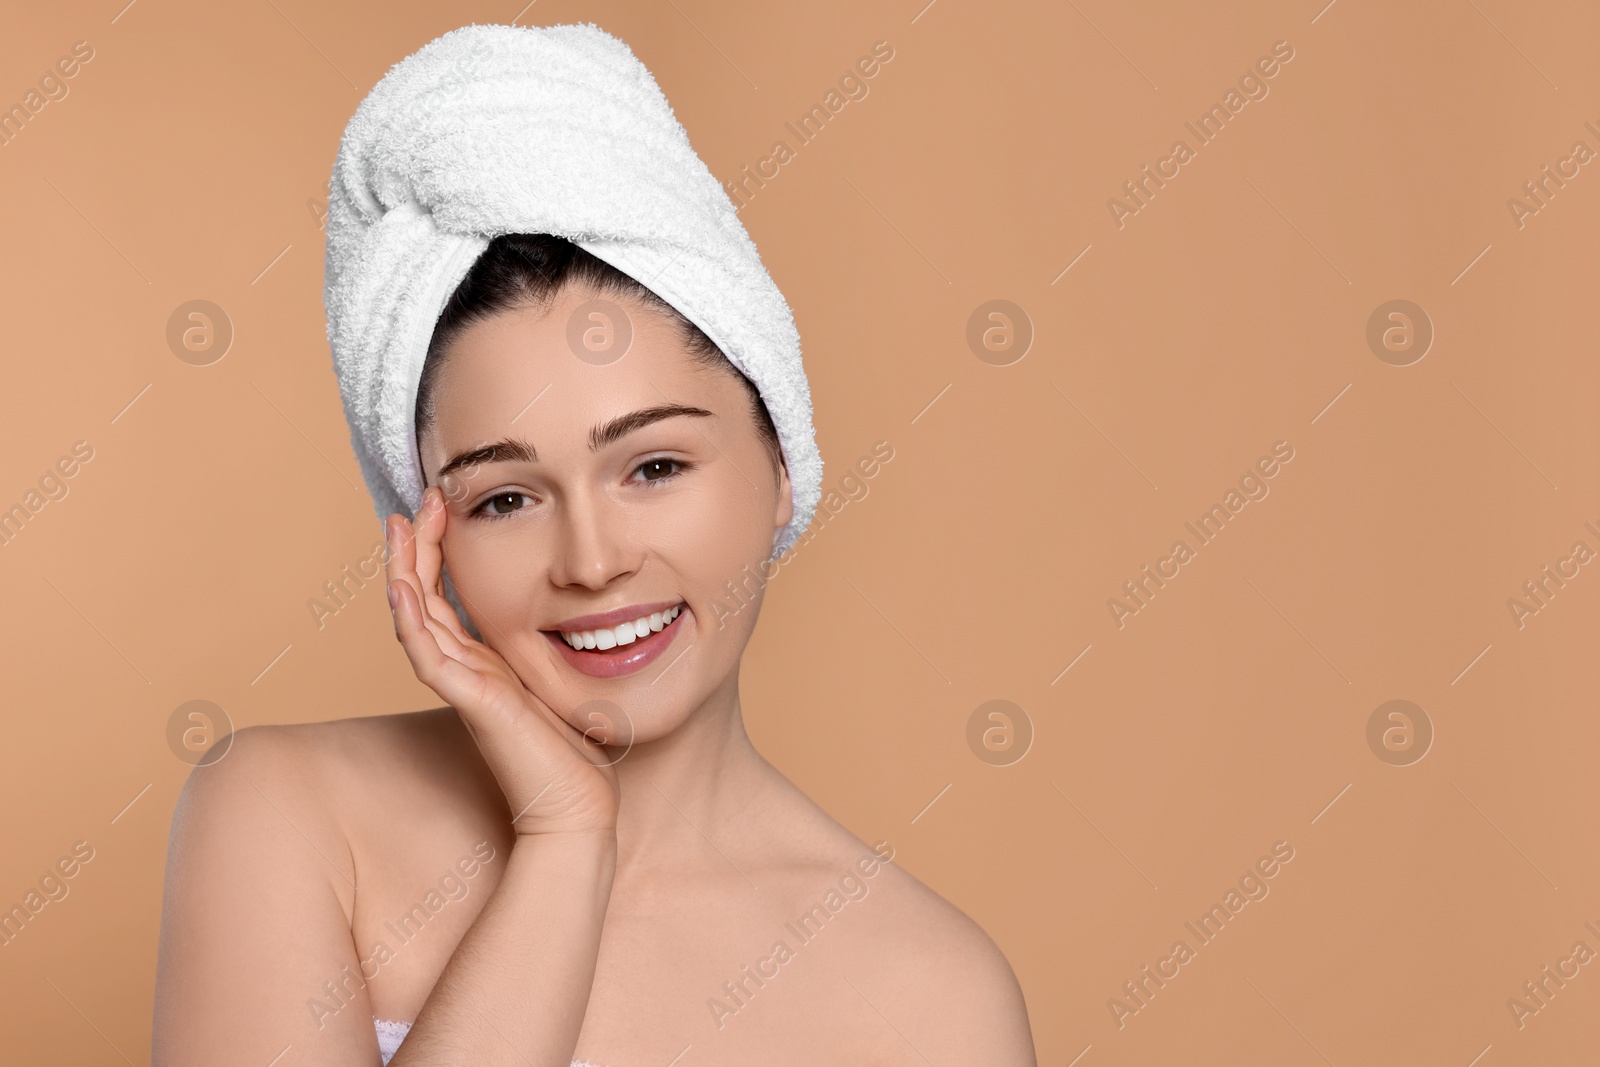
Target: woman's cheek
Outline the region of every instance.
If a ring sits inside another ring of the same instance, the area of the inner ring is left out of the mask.
[[[486,539],[467,536],[445,546],[445,557],[454,583],[469,611],[476,618],[485,618],[502,632],[516,632],[522,628],[521,619],[525,617],[529,627],[533,627],[533,616],[528,599],[534,587],[533,578],[538,564],[533,552],[514,547],[505,539]]]
[[[662,496],[638,501],[625,512],[628,546],[635,558],[641,561],[653,557],[677,561],[687,553],[701,554],[716,551],[711,541],[720,522],[716,511],[721,502],[702,493],[673,493],[658,490]]]

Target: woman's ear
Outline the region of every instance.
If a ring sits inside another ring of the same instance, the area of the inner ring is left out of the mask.
[[[775,530],[782,529],[791,521],[794,515],[794,507],[792,497],[792,489],[787,471],[786,464],[780,463],[777,498],[777,508],[775,516]]]

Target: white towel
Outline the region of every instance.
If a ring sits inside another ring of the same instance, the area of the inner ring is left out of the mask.
[[[810,395],[792,311],[768,273],[722,186],[699,158],[650,72],[622,41],[591,24],[536,27],[473,24],[445,33],[392,67],[358,106],[343,135],[334,167],[328,213],[324,292],[328,337],[356,456],[379,515],[416,513],[424,490],[413,423],[418,384],[429,340],[443,306],[493,235],[516,232],[560,235],[647,286],[700,328],[757,387],[776,427],[792,485],[793,520],[775,534],[772,555],[780,556],[807,529],[821,495],[822,461],[815,442]]]

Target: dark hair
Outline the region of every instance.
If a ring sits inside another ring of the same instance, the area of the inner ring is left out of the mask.
[[[446,348],[467,326],[505,310],[530,304],[547,309],[564,288],[573,284],[586,284],[599,292],[635,298],[665,314],[676,323],[693,357],[699,363],[735,374],[746,389],[755,421],[775,468],[786,467],[776,428],[756,386],[729,359],[702,330],[646,286],[564,238],[547,234],[508,233],[494,237],[447,302],[436,324],[420,377],[414,423],[419,442],[425,428],[431,429],[436,417],[434,391]]]

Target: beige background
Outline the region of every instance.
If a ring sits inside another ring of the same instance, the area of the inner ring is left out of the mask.
[[[220,5],[110,1],[14,11],[0,40],[0,104],[17,102],[81,39],[95,55],[0,153],[7,344],[0,437],[0,508],[19,503],[79,440],[94,455],[0,552],[0,648],[6,683],[0,900],[9,908],[80,839],[95,856],[0,956],[0,1024],[12,1062],[146,1063],[165,835],[187,768],[167,747],[168,717],[186,700],[213,700],[236,725],[314,720],[437,706],[403,659],[375,582],[318,630],[307,603],[382,536],[350,450],[323,331],[321,200],[343,124],[386,68],[442,32],[467,23],[593,21],[627,41],[654,73],[713,173],[731,181],[881,39],[895,57],[740,213],[801,327],[829,488],[882,439],[895,458],[779,572],[744,667],[746,718],[758,746],[829,811],[981,922],[1008,954],[1027,993],[1041,1064],[1581,1064],[1598,1056],[1600,964],[1587,965],[1519,1029],[1506,1002],[1581,941],[1600,952],[1596,793],[1600,563],[1589,563],[1519,629],[1506,603],[1581,540],[1598,551],[1596,233],[1600,163],[1589,163],[1519,229],[1506,202],[1581,140],[1600,151],[1594,6],[1561,2],[1118,4],[571,2]],[[1106,1005],[1279,840],[1295,850],[1269,887],[1119,1030]],[[1280,39],[1295,50],[1267,87],[1119,230],[1106,203],[1177,139]],[[1393,298],[1420,304],[1436,333],[1424,359],[1393,367],[1367,347],[1367,318]],[[221,305],[237,335],[209,367],[180,362],[164,338],[169,315],[193,298]],[[1037,335],[1020,362],[990,366],[967,346],[968,317],[992,298],[1019,304]],[[1295,453],[1215,542],[1200,548],[1184,530],[1280,439]],[[1367,746],[1367,719],[1392,698],[1416,702],[1436,733],[1421,761],[1392,766]],[[1020,761],[993,767],[968,748],[968,719],[995,698],[1021,706],[1034,736]],[[1120,630],[1106,602],[1182,537],[1197,555]]]

